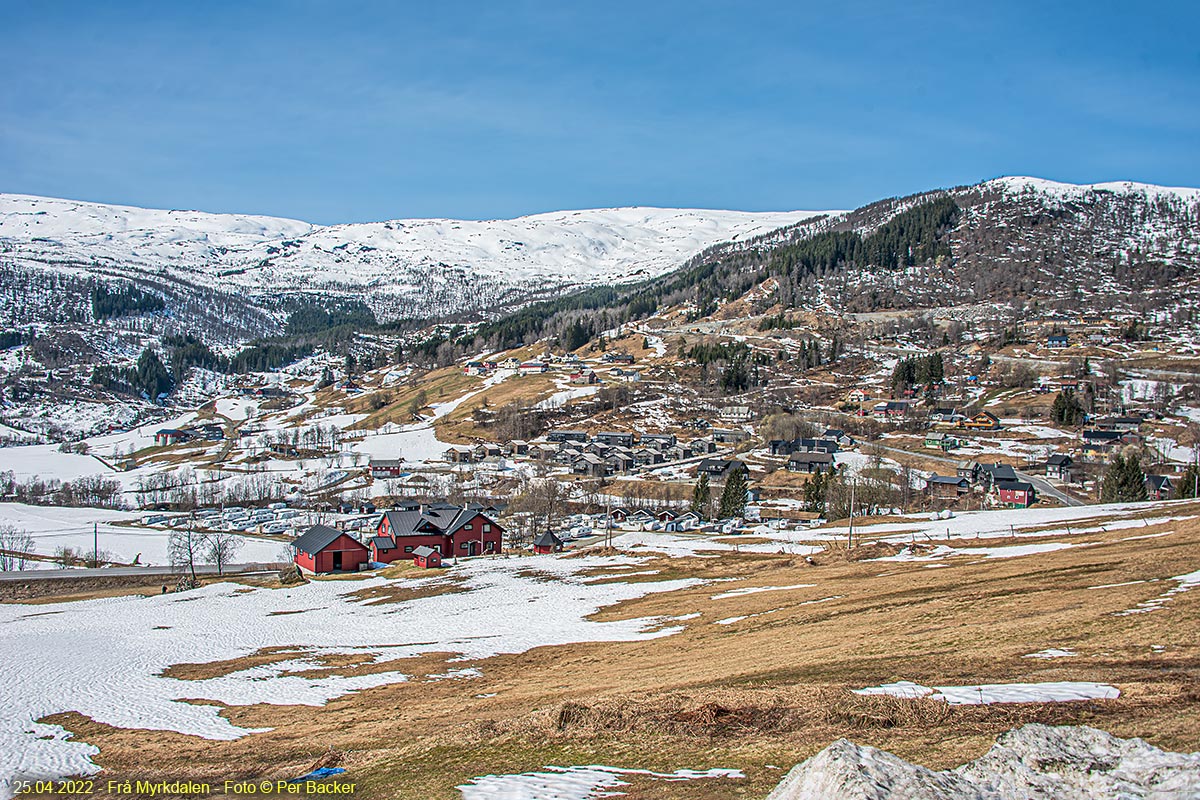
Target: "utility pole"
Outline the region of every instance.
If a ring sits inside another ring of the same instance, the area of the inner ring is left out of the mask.
[[[853,548],[854,522],[853,518],[854,514],[855,496],[855,492],[856,482],[852,478],[851,485],[850,503],[849,510],[848,541],[848,549]]]
[[[94,540],[92,564],[93,568],[98,568],[98,557],[99,553],[98,548],[98,523],[94,521],[93,528]]]

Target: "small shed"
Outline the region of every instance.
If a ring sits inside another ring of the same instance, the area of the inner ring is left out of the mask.
[[[561,552],[563,548],[563,540],[558,537],[552,532],[545,532],[536,538],[533,543],[534,552],[540,554],[547,554],[555,552]]]
[[[420,568],[440,568],[442,565],[442,555],[439,551],[427,546],[419,546],[413,550],[413,560],[415,565]]]

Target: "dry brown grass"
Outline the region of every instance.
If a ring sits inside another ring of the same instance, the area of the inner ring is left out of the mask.
[[[273,730],[228,743],[167,733],[119,730],[70,714],[53,719],[102,750],[96,761],[115,774],[257,778],[299,774],[333,747],[364,798],[456,798],[455,786],[475,775],[524,771],[552,764],[600,763],[655,769],[730,767],[744,769],[747,780],[634,784],[629,798],[762,798],[788,767],[844,735],[938,769],[981,755],[998,733],[1023,723],[1088,724],[1175,750],[1200,750],[1200,590],[1177,594],[1158,612],[1127,616],[1114,615],[1177,585],[1167,579],[1200,567],[1200,522],[1170,523],[1175,533],[1154,539],[1122,540],[1146,532],[1141,528],[1087,536],[1104,544],[1012,559],[955,559],[935,570],[916,564],[842,560],[812,567],[799,558],[758,554],[725,555],[715,559],[651,558],[636,570],[660,569],[660,577],[732,578],[736,580],[645,597],[598,611],[596,621],[701,613],[674,636],[636,642],[575,644],[474,661],[484,677],[463,681],[425,682],[420,676],[446,669],[439,657],[389,663],[415,679],[336,699],[323,708],[264,706],[226,708],[221,713],[236,724]],[[857,696],[848,689],[905,679],[928,685],[1084,680],[1114,683],[1122,690],[1119,700],[1097,702],[948,707],[935,701]],[[816,585],[715,599],[732,587]],[[1023,657],[1048,647],[1070,647],[1078,656],[1050,660]],[[341,673],[380,666],[346,663]],[[1152,582],[1095,589],[1136,579]],[[737,616],[746,617],[732,625],[713,624]]]

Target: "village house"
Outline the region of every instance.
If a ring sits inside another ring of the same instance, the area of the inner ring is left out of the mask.
[[[834,467],[834,458],[831,453],[819,451],[807,452],[794,452],[789,456],[786,467],[788,471],[812,474],[831,471]]]
[[[714,428],[712,431],[712,437],[716,442],[725,443],[739,443],[749,438],[749,433],[741,429],[718,429]]]
[[[375,536],[370,540],[372,561],[388,563],[407,558],[413,558],[417,547],[426,546],[445,556],[456,555],[469,556],[500,553],[503,529],[479,510],[443,503],[402,506],[403,510],[391,510],[384,513],[377,523]]]
[[[698,463],[697,470],[697,475],[702,474],[707,474],[713,478],[725,478],[735,470],[740,470],[748,473],[748,469],[744,463],[738,460],[733,460],[711,459],[707,458]]]
[[[1106,455],[1126,444],[1136,443],[1139,439],[1138,434],[1124,433],[1114,430],[1084,430],[1081,434],[1083,454],[1093,456]]]
[[[677,444],[677,437],[673,434],[641,434],[639,441],[640,444],[647,447],[654,447],[660,449],[671,447]]]
[[[348,533],[323,525],[314,525],[293,541],[294,561],[299,568],[311,573],[321,574],[346,571],[356,571],[371,560],[368,548]]]
[[[965,460],[957,463],[956,468],[956,474],[958,477],[965,478],[973,484],[979,480],[981,466],[978,462],[971,460]]]
[[[607,351],[601,358],[604,363],[632,365],[635,360],[631,354],[621,351]]]
[[[910,401],[898,400],[891,400],[878,403],[872,409],[872,414],[876,419],[885,420],[893,420],[901,418],[905,416],[909,413],[910,405]]]
[[[751,409],[746,406],[727,406],[721,408],[718,413],[719,419],[729,422],[748,422],[753,419],[754,415]]]
[[[990,464],[979,464],[979,479],[988,491],[992,491],[998,482],[1016,482],[1018,478],[1014,467],[1008,464],[996,462]]]
[[[154,440],[155,446],[169,446],[190,441],[193,437],[191,433],[185,430],[179,429],[159,429],[154,436]]]
[[[1061,349],[1069,347],[1069,339],[1067,335],[1063,334],[1056,334],[1048,337],[1047,342],[1047,347],[1051,349]]]
[[[867,402],[871,399],[870,393],[861,388],[854,388],[847,393],[846,398],[846,403],[857,404],[861,404]]]
[[[788,455],[799,452],[820,452],[833,454],[839,451],[839,445],[833,439],[817,439],[800,437],[792,440],[772,440],[767,444],[772,455]]]
[[[1036,492],[1031,483],[1017,480],[1003,480],[995,482],[994,487],[1000,504],[1012,508],[1026,508],[1036,502]]]
[[[1065,482],[1072,482],[1074,461],[1071,456],[1064,454],[1054,454],[1048,458],[1046,463],[1045,474],[1047,478],[1053,478]]]
[[[842,429],[837,429],[829,428],[824,431],[819,438],[832,441],[841,448],[850,447],[854,445],[854,439]]]
[[[373,479],[387,479],[400,477],[404,471],[402,459],[378,459],[372,458],[369,462],[368,468],[370,475]]]
[[[1099,419],[1095,421],[1094,426],[1097,429],[1107,431],[1114,431],[1125,434],[1137,434],[1143,421],[1142,417],[1130,416],[1122,416],[1120,417],[1112,417]]]
[[[511,440],[506,446],[506,451],[509,456],[524,456],[529,454],[530,450],[530,446],[528,442],[524,440]]]
[[[593,385],[599,383],[599,379],[594,371],[590,370],[582,370],[569,376],[569,382],[574,385]]]
[[[468,361],[464,367],[464,374],[479,376],[486,375],[488,371],[487,367],[483,361]]]
[[[518,368],[518,374],[522,376],[538,374],[542,374],[549,371],[549,367],[546,363],[539,361],[531,361],[521,363]]]
[[[967,478],[956,475],[946,476],[932,474],[926,478],[926,491],[930,497],[938,499],[955,499],[970,492],[971,483]]]
[[[605,459],[593,453],[585,453],[574,459],[571,463],[572,472],[579,475],[583,475],[591,477],[606,477],[609,473],[609,467]]]
[[[1001,427],[999,418],[990,412],[986,411],[980,411],[974,415],[969,419],[963,420],[958,423],[960,427],[972,430],[996,431]]]
[[[939,449],[945,452],[960,446],[961,442],[952,435],[942,432],[931,432],[926,435],[924,442],[924,447],[935,449]]]
[[[633,470],[636,463],[635,459],[630,453],[623,451],[614,452],[605,457],[604,462],[605,465],[611,473],[627,473]]]
[[[473,460],[473,453],[472,448],[462,445],[453,445],[443,452],[443,460],[452,463],[471,463]]]
[[[612,432],[610,431],[597,433],[593,440],[601,444],[631,448],[634,444],[635,437],[633,433],[621,432]]]
[[[1175,495],[1175,488],[1170,477],[1162,475],[1146,475],[1145,485],[1149,499],[1156,500],[1167,500],[1174,499]]]
[[[567,442],[571,441],[575,442],[586,443],[590,440],[587,432],[576,430],[555,430],[547,434],[546,439],[550,442]]]
[[[709,454],[716,452],[717,446],[714,439],[707,437],[702,437],[694,439],[687,443],[687,449],[692,457]]]

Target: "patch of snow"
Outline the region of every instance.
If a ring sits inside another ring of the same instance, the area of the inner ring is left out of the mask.
[[[907,681],[853,690],[858,695],[884,695],[905,698],[927,697],[931,699],[942,700],[952,705],[978,705],[999,703],[1066,702],[1096,699],[1114,699],[1119,697],[1119,690],[1115,686],[1090,682],[1059,682],[992,684],[961,686],[928,687]]]
[[[669,773],[662,773],[641,769],[624,769],[600,765],[571,767],[547,766],[545,771],[506,775],[489,775],[475,778],[469,783],[458,787],[464,800],[570,800],[589,800],[593,798],[623,796],[623,792],[607,791],[630,783],[622,777],[633,776],[673,782],[717,778],[737,779],[745,777],[743,773],[736,769],[679,770]]]

